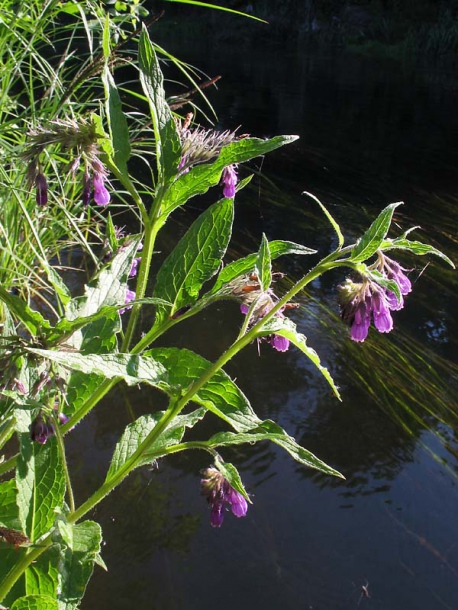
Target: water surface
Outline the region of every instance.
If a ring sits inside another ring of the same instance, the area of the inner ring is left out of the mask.
[[[334,290],[344,276],[336,274],[313,286],[292,316],[332,372],[344,399],[340,405],[321,376],[294,348],[285,354],[252,345],[227,367],[261,417],[276,419],[293,437],[347,476],[343,482],[300,467],[277,447],[266,443],[223,451],[223,458],[236,464],[254,501],[245,520],[228,515],[220,531],[210,528],[208,510],[199,492],[199,471],[209,463],[201,453],[177,456],[135,473],[95,511],[103,526],[108,575],[97,569],[82,608],[178,610],[223,610],[237,608],[343,610],[354,608],[436,610],[458,608],[457,441],[457,279],[440,261],[411,261],[414,287],[404,310],[395,314],[395,331],[385,337],[373,331],[365,345],[353,345],[338,318]],[[333,52],[242,45],[230,47],[208,37],[184,50],[181,39],[172,37],[160,43],[212,75],[223,74],[218,93],[212,96],[222,126],[262,136],[284,133],[300,134],[300,141],[252,164],[257,174],[250,188],[236,197],[236,254],[256,250],[262,231],[271,239],[288,238],[327,253],[334,236],[312,201],[300,194],[309,190],[327,204],[349,238],[357,237],[387,203],[404,200],[395,220],[402,229],[421,224],[418,238],[430,240],[457,261],[457,215],[458,119],[454,86],[447,87],[448,75],[432,70],[415,71],[398,63]],[[164,407],[161,395],[132,388],[118,391],[74,432],[70,450],[79,476],[77,498],[85,498],[102,477],[117,437],[133,416]],[[241,322],[237,305],[223,302],[173,333],[167,340],[215,359],[232,340]],[[287,258],[276,265],[295,279],[308,269],[313,260]],[[213,430],[210,419],[203,427],[202,437]],[[192,216],[192,210],[179,217],[183,224]],[[361,589],[368,584],[369,598]]]

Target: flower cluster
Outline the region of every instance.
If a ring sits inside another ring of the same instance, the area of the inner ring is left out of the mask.
[[[278,298],[270,287],[267,291],[262,291],[255,273],[251,275],[238,278],[232,283],[231,294],[236,297],[241,301],[240,309],[243,314],[247,315],[252,306],[253,308],[249,325],[252,326],[261,319],[266,316],[269,312],[278,302]],[[284,352],[288,350],[290,345],[290,341],[281,335],[271,334],[264,338],[277,351]],[[288,309],[299,307],[296,303],[288,303],[276,312],[274,317],[280,319],[285,317],[283,312]],[[283,274],[274,274],[274,277],[283,277]]]
[[[237,517],[245,517],[249,506],[244,496],[233,488],[224,476],[214,467],[210,467],[201,472],[204,478],[201,481],[201,486],[202,494],[206,496],[208,502],[211,508],[210,524],[214,527],[220,527],[224,519],[224,505],[228,504],[233,514]]]
[[[49,438],[55,434],[54,422],[52,416],[46,413],[42,410],[40,410],[38,415],[33,421],[30,428],[32,441],[42,444],[45,444]],[[68,422],[69,418],[63,413],[58,413],[57,416],[58,422],[62,425]]]
[[[41,166],[40,157],[48,146],[58,146],[61,150],[66,152],[70,151],[73,156],[66,169],[74,177],[83,160],[84,168],[82,183],[82,200],[84,205],[88,205],[92,195],[97,205],[106,206],[110,201],[110,195],[105,185],[108,177],[108,172],[99,158],[100,153],[97,147],[98,136],[94,123],[81,118],[77,120],[67,118],[50,121],[45,127],[40,127],[30,130],[28,134],[29,148],[21,155],[28,164],[27,171],[27,179],[30,186],[34,185],[36,189],[36,200],[38,205],[45,206],[48,200],[48,185]]]
[[[193,113],[188,113],[185,118],[182,124],[178,122],[177,127],[181,142],[182,149],[181,154],[181,159],[178,168],[179,175],[187,173],[191,167],[201,164],[209,163],[218,157],[223,148],[237,139],[236,133],[228,130],[221,132],[211,129],[207,129],[199,127],[190,128],[193,116]],[[235,189],[238,179],[234,163],[224,168],[221,179],[224,197],[232,199],[235,195]]]
[[[378,259],[373,268],[382,274],[386,279],[395,281],[398,286],[401,295],[399,300],[395,293],[381,286],[370,279],[364,277],[358,282],[347,278],[344,284],[339,287],[339,301],[342,319],[350,324],[351,329],[350,334],[352,341],[363,342],[367,337],[372,318],[377,330],[382,333],[389,332],[393,329],[393,320],[390,311],[403,309],[404,303],[403,297],[411,291],[411,283],[408,277],[404,274],[405,270],[398,263],[379,252]]]

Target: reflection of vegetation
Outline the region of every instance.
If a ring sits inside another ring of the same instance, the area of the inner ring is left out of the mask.
[[[112,503],[98,515],[102,522],[105,542],[104,557],[111,576],[111,583],[108,598],[104,597],[104,602],[109,604],[111,608],[126,608],[131,601],[123,597],[130,590],[136,600],[148,605],[153,591],[155,601],[152,607],[174,607],[176,593],[171,582],[168,582],[170,565],[162,566],[162,553],[175,553],[177,562],[184,560],[190,549],[190,544],[198,529],[200,522],[200,517],[187,511],[181,504],[172,483],[169,487],[163,480],[168,477],[158,476],[158,472],[143,469],[132,474],[122,487],[114,493]],[[104,574],[98,572],[89,587],[87,598],[88,607],[97,605],[91,597],[93,589],[96,593],[98,577],[105,578]]]

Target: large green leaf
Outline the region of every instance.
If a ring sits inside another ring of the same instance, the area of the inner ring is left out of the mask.
[[[160,325],[166,319],[170,317],[182,307],[192,305],[197,299],[202,285],[214,275],[218,270],[230,239],[233,219],[233,203],[231,199],[223,199],[210,207],[200,215],[164,262],[158,273],[153,296],[172,303],[171,308],[158,308],[155,325]]]
[[[408,251],[416,255],[423,256],[423,255],[432,254],[442,259],[455,269],[455,266],[451,259],[439,250],[431,246],[421,242],[408,240],[404,237],[400,237],[392,240],[385,240],[381,245],[381,249],[385,251],[393,249],[400,249]]]
[[[58,610],[58,604],[56,600],[46,595],[28,595],[18,599],[11,605],[10,610]]]
[[[193,396],[192,401],[197,403],[214,413],[233,427],[236,431],[243,431],[255,427],[260,421],[246,397],[238,387],[224,371],[219,371]],[[144,352],[168,370],[168,379],[173,397],[179,388],[186,389],[194,381],[200,378],[211,366],[210,362],[189,350],[174,348],[154,348]]]
[[[60,566],[61,584],[59,595],[59,610],[76,610],[84,594],[88,582],[93,572],[94,562],[98,562],[99,558],[102,536],[100,525],[92,521],[87,521],[77,524],[68,524],[59,519],[58,526],[64,545]]]
[[[274,422],[270,420],[265,420],[259,424],[259,426],[249,431],[242,433],[222,432],[216,434],[208,441],[211,447],[215,448],[248,443],[251,444],[264,440],[268,440],[278,445],[284,449],[298,462],[305,466],[319,470],[327,474],[344,478],[339,472],[329,466],[310,452],[301,446],[279,426]]]
[[[25,573],[26,589],[27,595],[48,595],[56,600],[60,577],[59,573],[60,555],[58,545],[54,545],[49,548],[30,565],[28,567]]]
[[[389,205],[384,209],[374,221],[366,232],[353,248],[350,257],[353,262],[363,262],[370,258],[380,247],[387,234],[390,227],[392,218],[394,211],[403,202],[398,202]]]
[[[134,385],[145,382],[160,388],[168,387],[167,381],[168,375],[167,370],[150,357],[130,354],[83,354],[71,352],[36,349],[31,349],[30,352],[47,359],[67,369],[80,371],[86,374],[93,374],[105,378],[123,378],[128,385]]]
[[[164,414],[164,411],[139,417],[135,422],[127,426],[119,442],[117,443],[107,475],[106,481],[110,480],[132,455],[152,431],[158,422]],[[201,408],[189,414],[176,416],[144,455],[138,466],[146,464],[164,455],[164,449],[170,446],[175,445],[181,441],[184,435],[186,428],[192,428],[197,422],[203,418],[206,412],[205,409]]]
[[[78,318],[85,318],[98,313],[103,306],[120,305],[124,304],[126,293],[126,282],[132,267],[132,261],[137,251],[140,240],[140,236],[136,236],[128,243],[123,246],[116,254],[105,269],[103,269],[97,277],[89,283],[83,296],[73,299],[68,305],[66,316],[67,320],[74,320]]]
[[[130,158],[131,150],[127,121],[123,111],[120,96],[113,78],[107,66],[106,65],[102,76],[105,90],[107,118],[114,152],[114,162],[116,166],[122,174],[128,175],[127,162]]]
[[[55,438],[49,439],[45,446],[32,441],[29,434],[23,432],[20,436],[20,453],[18,459],[16,472],[17,500],[22,531],[26,532],[31,542],[35,542],[38,538],[49,531],[55,521],[55,509],[60,508],[64,499],[66,484],[63,467]]]
[[[144,25],[139,42],[139,56],[140,80],[145,94],[149,102],[156,143],[156,151],[158,171],[158,183],[165,184],[176,174],[181,155],[181,145],[174,118],[166,101],[163,85],[163,78],[157,57],[145,26]]]
[[[103,318],[98,319],[86,326],[81,331],[82,339],[79,349],[82,354],[90,354],[94,353],[101,355],[108,353],[114,353],[117,349],[117,339],[116,334],[119,330],[120,326],[118,313],[115,310]],[[89,399],[93,396],[97,389],[104,381],[104,377],[94,374],[91,370],[90,374],[73,369],[68,382],[67,389],[67,404],[65,408],[65,412],[68,416],[72,415]]]
[[[18,530],[20,530],[21,526],[18,513],[18,509],[16,501],[16,483],[14,479],[0,483],[0,505],[1,509],[0,514],[0,526]]]
[[[223,169],[230,164],[242,163],[258,156],[263,155],[296,140],[298,136],[278,136],[268,140],[253,138],[248,138],[232,142],[224,147],[217,159],[212,163],[194,166],[188,173],[183,174],[169,187],[164,195],[163,204],[163,223],[174,209],[185,204],[189,199],[197,195],[207,192],[210,187],[217,185],[220,181]]]

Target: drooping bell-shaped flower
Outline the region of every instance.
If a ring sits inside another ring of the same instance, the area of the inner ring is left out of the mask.
[[[104,174],[100,173],[94,173],[93,182],[94,196],[94,200],[97,205],[104,206],[108,205],[110,201],[110,195],[104,184],[105,180]]]
[[[385,273],[388,279],[392,279],[398,284],[401,294],[405,295],[411,292],[412,286],[410,279],[404,274],[405,269],[400,266],[397,262],[384,256],[384,266],[383,270]]]
[[[32,441],[37,442],[41,444],[45,444],[49,438],[55,434],[55,430],[51,418],[40,411],[37,417],[33,421],[30,428],[31,436]]]
[[[351,339],[357,342],[363,342],[367,337],[371,320],[371,312],[370,305],[364,300],[358,303],[355,310],[350,332]]]
[[[385,292],[383,289],[377,290],[375,288],[372,292],[372,301],[371,301],[374,324],[378,331],[382,333],[389,332],[393,329],[393,322]]]
[[[275,349],[280,352],[283,352],[288,351],[290,344],[290,340],[280,335],[274,334],[269,340],[270,345]]]
[[[233,488],[224,476],[214,467],[210,467],[202,471],[203,477],[201,480],[201,491],[206,497],[211,509],[210,522],[213,527],[220,527],[224,519],[224,505],[229,503],[232,513],[237,517],[245,517],[249,506],[243,495]]]
[[[231,512],[238,518],[246,516],[248,508],[248,504],[244,496],[232,487],[226,482],[228,486],[228,489],[225,495],[225,500],[230,504],[231,508]]]
[[[234,198],[236,191],[236,185],[238,181],[237,173],[235,169],[234,165],[228,165],[223,171],[222,176],[223,190],[223,194],[225,198]]]

